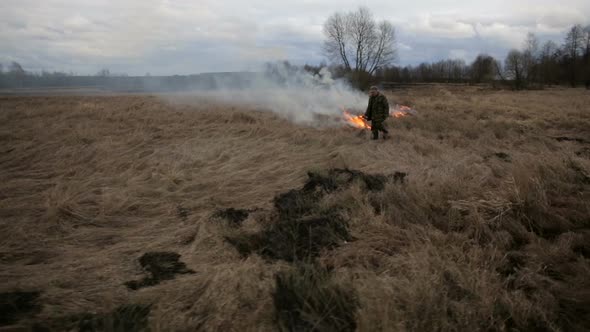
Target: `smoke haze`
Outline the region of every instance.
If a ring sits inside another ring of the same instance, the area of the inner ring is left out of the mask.
[[[213,85],[216,88],[204,90],[195,90],[188,93],[193,101],[204,100],[239,106],[246,106],[253,107],[266,111],[271,111],[291,121],[302,124],[317,125],[317,115],[324,115],[337,117],[341,116],[343,108],[358,110],[364,110],[368,99],[362,92],[355,90],[344,80],[333,79],[327,68],[322,68],[316,75],[301,69],[280,63],[267,66],[265,72],[252,74],[249,80],[240,82],[216,79]]]

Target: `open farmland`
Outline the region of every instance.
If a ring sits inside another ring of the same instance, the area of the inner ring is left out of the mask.
[[[256,107],[217,104],[192,98],[144,96],[0,96],[0,322],[6,329],[33,326],[52,330],[255,331],[291,330],[394,331],[524,331],[583,331],[590,327],[590,93],[580,89],[515,92],[441,86],[387,93],[390,100],[415,107],[419,114],[386,121],[393,138],[370,142],[368,132],[346,126],[300,126]]]

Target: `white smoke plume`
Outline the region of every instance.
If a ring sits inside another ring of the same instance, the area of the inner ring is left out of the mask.
[[[326,125],[326,123],[317,123],[318,115],[328,115],[337,118],[341,116],[343,108],[358,110],[365,110],[367,102],[367,96],[361,92],[352,88],[346,81],[333,79],[328,69],[324,67],[315,75],[300,68],[283,63],[266,65],[266,70],[261,73],[249,73],[248,78],[239,81],[220,77],[214,77],[214,89],[198,90],[189,93],[198,99],[206,99],[226,104],[255,107],[261,110],[274,112],[288,119],[297,123],[313,125]]]

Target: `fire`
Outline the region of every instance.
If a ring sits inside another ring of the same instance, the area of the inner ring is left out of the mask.
[[[342,107],[341,108],[343,112],[343,117],[347,124],[360,129],[371,129],[369,122],[365,119],[363,115],[356,115],[350,112],[346,108]],[[402,105],[395,105],[395,107],[390,109],[390,117],[400,118],[405,117],[409,115],[416,115],[416,111],[410,107]]]
[[[410,114],[414,114],[415,112],[413,109],[407,106],[401,105],[396,105],[394,109],[390,110],[390,116],[392,116],[396,118],[399,118],[404,117]]]
[[[364,129],[371,129],[371,127],[369,124],[362,115],[354,115],[345,110],[343,112],[344,118],[347,122],[349,124],[357,128]]]

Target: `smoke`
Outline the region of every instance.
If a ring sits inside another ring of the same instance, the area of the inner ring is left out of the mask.
[[[328,125],[327,121],[319,122],[319,118],[325,119],[332,117],[340,119],[343,108],[358,110],[362,110],[366,107],[367,99],[366,95],[354,89],[344,80],[333,79],[331,74],[327,68],[321,68],[317,75],[286,63],[268,64],[264,71],[259,73],[242,73],[238,75],[224,74],[210,76],[214,83],[211,89],[191,91],[190,95],[200,99],[212,100],[224,104],[253,107],[261,110],[274,112],[279,115],[296,123],[314,125]],[[324,115],[329,117],[323,117],[317,115]]]

